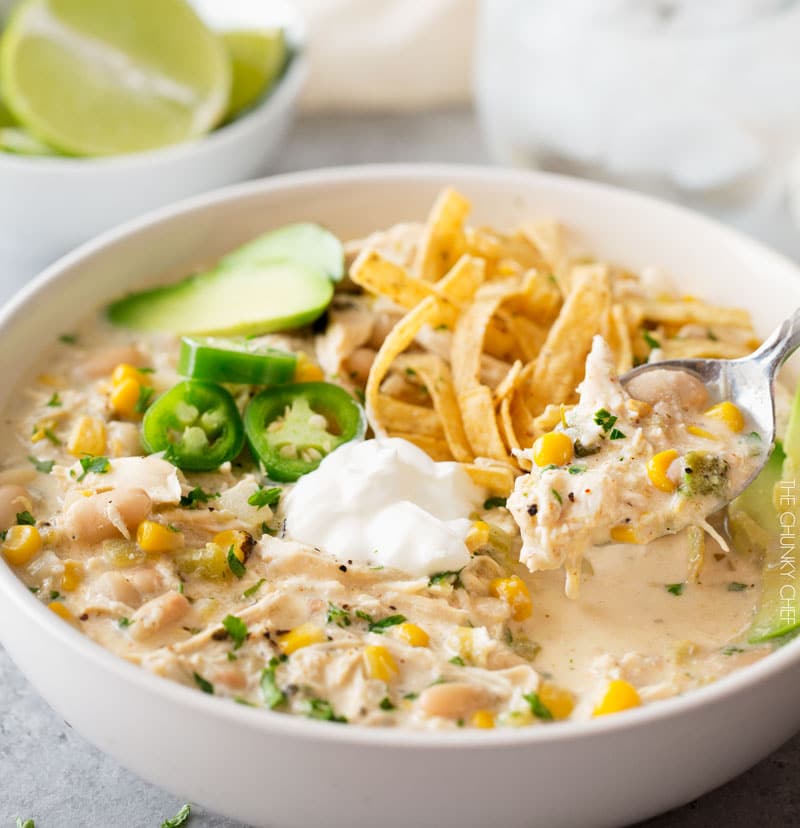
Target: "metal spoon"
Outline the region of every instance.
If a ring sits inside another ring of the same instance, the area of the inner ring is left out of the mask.
[[[775,438],[776,424],[775,420],[774,383],[778,370],[800,346],[800,307],[792,315],[776,328],[757,350],[747,357],[733,360],[703,359],[672,360],[643,365],[633,369],[621,377],[622,384],[627,385],[633,378],[654,370],[682,371],[695,376],[705,385],[713,399],[732,401],[749,416],[762,440],[763,454],[760,464],[739,490],[730,494],[731,500],[747,487],[766,464]]]

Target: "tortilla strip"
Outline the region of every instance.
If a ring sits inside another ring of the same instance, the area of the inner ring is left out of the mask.
[[[685,359],[696,358],[719,359],[735,359],[746,356],[752,352],[747,344],[702,338],[676,338],[663,340],[661,347],[662,359]]]
[[[485,279],[485,264],[483,260],[472,257],[465,254],[459,258],[453,266],[433,288],[434,292],[461,309],[473,299],[474,295]]]
[[[512,394],[515,389],[519,377],[522,371],[523,365],[522,360],[516,360],[512,365],[506,375],[496,387],[493,395],[496,406]]]
[[[615,358],[616,371],[620,374],[624,374],[633,367],[633,350],[629,325],[627,319],[625,306],[618,304],[613,304],[609,309],[604,330],[604,336]]]
[[[352,265],[349,275],[352,281],[371,293],[385,297],[405,308],[412,308],[428,297],[436,294],[433,288],[427,283],[413,277],[401,266],[387,259],[374,249],[368,248],[361,253]]]
[[[404,439],[420,448],[434,460],[438,462],[443,461],[453,461],[454,458],[446,441],[414,432],[406,432],[398,431],[391,436]]]
[[[465,430],[475,457],[484,457],[499,460],[508,460],[508,452],[500,434],[495,416],[492,392],[487,386],[477,384],[458,394],[458,400],[462,415]]]
[[[421,280],[435,283],[451,268],[466,250],[466,241],[464,223],[471,208],[470,202],[450,187],[441,192],[433,206],[418,247],[413,270]]]
[[[495,495],[506,496],[510,494],[514,487],[515,473],[510,466],[503,464],[480,464],[470,463],[462,466],[476,484],[485,488]]]
[[[397,431],[403,431],[414,430],[425,436],[444,440],[445,434],[437,412],[433,409],[400,400],[381,392],[375,403],[379,421],[382,426],[382,437]]]
[[[706,326],[718,325],[740,327],[750,329],[751,325],[750,315],[746,310],[734,308],[724,308],[707,304],[699,300],[691,299],[682,301],[670,301],[662,300],[637,303],[631,303],[633,307],[639,309],[643,318],[655,323],[679,326],[690,323],[694,323]]]
[[[520,227],[520,231],[541,253],[554,277],[563,296],[567,296],[571,291],[571,270],[567,253],[567,246],[564,229],[559,223],[551,220],[541,220],[525,223]]]

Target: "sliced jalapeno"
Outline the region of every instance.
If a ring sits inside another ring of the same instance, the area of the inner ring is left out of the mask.
[[[181,382],[158,398],[148,409],[143,420],[143,443],[149,453],[165,451],[165,458],[180,468],[191,471],[211,471],[237,456],[243,447],[244,433],[239,411],[230,393],[226,389],[211,383],[192,380]]]
[[[177,371],[183,376],[211,382],[257,385],[274,385],[290,381],[294,374],[298,358],[291,353],[259,345],[257,341],[240,338],[198,337],[182,337]]]
[[[363,409],[345,390],[338,386],[323,382],[311,382],[264,389],[253,398],[245,411],[244,422],[248,441],[253,452],[273,480],[290,482],[315,469],[324,457],[342,444],[363,436],[366,425]]]

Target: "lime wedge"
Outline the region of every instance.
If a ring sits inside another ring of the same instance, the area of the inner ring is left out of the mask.
[[[0,100],[0,128],[14,126],[17,124],[16,120],[4,104],[1,97]]]
[[[253,105],[271,86],[284,68],[288,53],[283,31],[279,29],[270,30],[245,30],[223,32],[222,38],[228,49],[232,64],[232,84],[226,119],[231,119],[245,109]]]
[[[222,41],[208,30],[185,0],[24,0],[14,11],[0,42],[0,74],[5,102],[15,117],[37,137],[64,152],[76,155],[110,155],[144,151],[194,138],[212,129],[225,114],[230,90],[230,59]]]
[[[18,127],[0,127],[0,151],[22,155],[53,155],[57,154],[52,148],[32,135],[25,129]]]

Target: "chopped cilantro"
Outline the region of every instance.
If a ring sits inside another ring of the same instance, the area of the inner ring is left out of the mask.
[[[593,418],[595,423],[601,427],[604,432],[608,433],[614,425],[618,418],[603,408],[596,411]]]
[[[451,570],[435,573],[429,577],[428,586],[442,585],[443,584],[448,583],[454,588],[458,588],[463,586],[460,578],[460,574],[463,568],[458,570]]]
[[[729,645],[722,650],[722,654],[728,656],[744,652],[744,649],[734,645]]]
[[[248,504],[259,509],[265,506],[270,506],[277,505],[282,495],[282,490],[278,487],[269,488],[267,489],[259,487],[248,499]]]
[[[191,807],[188,803],[183,805],[176,815],[169,819],[163,821],[160,828],[180,828],[186,824],[190,818],[191,814]]]
[[[105,474],[110,470],[110,462],[108,458],[104,456],[86,456],[79,459],[82,470],[81,475],[77,478],[77,482],[81,482],[86,477],[88,473]]]
[[[28,588],[31,593],[34,594],[38,594],[39,590],[39,587],[33,586],[29,586]]]
[[[719,337],[714,333],[712,329],[708,328],[710,329],[707,329],[707,338],[712,341],[718,341]]]
[[[227,553],[227,562],[230,570],[237,578],[241,579],[246,573],[246,567],[235,554],[233,545],[231,545]]]
[[[77,335],[73,334],[65,333],[66,334],[61,334],[58,338],[61,343],[66,344],[73,345],[77,343],[78,339]]]
[[[727,590],[733,592],[740,592],[748,589],[748,585],[744,583],[738,582],[730,582],[727,586]]]
[[[459,656],[455,656],[449,659],[449,663],[453,664],[457,666],[466,666],[464,659]]]
[[[359,618],[366,621],[368,625],[368,631],[382,634],[390,627],[404,623],[407,620],[405,616],[398,614],[385,617],[376,621],[373,617],[361,610],[357,610],[355,615]]]
[[[181,581],[179,581],[178,586],[177,584],[176,591],[180,594],[184,594],[184,583]]]
[[[656,349],[661,347],[660,342],[652,336],[648,330],[644,329],[642,331],[643,338],[648,347],[652,349]]]
[[[759,432],[755,431],[752,431],[747,435],[749,438],[761,441],[762,438]]]
[[[54,392],[46,404],[49,407],[59,407],[63,404],[59,396],[58,392]]]
[[[342,608],[337,606],[329,601],[326,622],[329,623],[333,623],[342,628],[351,625],[351,619],[347,611]]]
[[[611,430],[609,437],[610,440],[616,440],[623,439],[627,436],[620,430],[615,428]]]
[[[122,617],[117,620],[118,626],[123,629],[129,627],[132,623],[130,619],[126,617]]]
[[[417,376],[417,372],[412,368],[410,367],[406,367],[405,370],[406,375],[413,377]]]
[[[585,466],[570,466],[568,469],[569,474],[576,475],[585,472],[588,468]]]
[[[193,677],[195,682],[202,692],[213,695],[214,693],[214,687],[212,683],[207,680],[197,672],[193,672]]]
[[[59,446],[63,443],[54,433],[51,428],[45,428],[42,432],[46,439],[47,439],[54,445]]]
[[[308,701],[308,705],[306,715],[310,718],[340,723],[347,723],[347,719],[336,714],[330,702],[326,700],[317,698],[313,698]]]
[[[562,504],[563,502],[562,498],[560,494],[556,489],[552,488],[551,492],[559,504]]]
[[[487,510],[504,507],[506,506],[507,498],[503,497],[490,497],[484,501],[483,508]]]
[[[155,392],[155,388],[148,386],[140,385],[138,398],[134,406],[136,413],[145,413]]]
[[[220,493],[215,493],[205,492],[201,487],[195,487],[186,495],[181,497],[180,502],[180,506],[186,506],[190,508],[196,508],[197,504],[203,503],[207,503],[209,500],[220,497]]]
[[[49,594],[49,597],[51,601],[55,601],[60,599],[62,597],[59,591],[55,590],[51,590]]]
[[[236,616],[229,614],[221,621],[223,627],[234,642],[234,650],[238,650],[244,643],[248,636],[248,629],[246,623]]]
[[[36,523],[36,521],[32,514],[26,510],[16,514],[16,521],[17,525],[27,525],[34,526]]]
[[[264,702],[270,709],[274,709],[287,701],[286,695],[278,686],[276,680],[276,671],[280,661],[277,657],[272,657],[267,667],[262,670],[260,685]]]
[[[541,700],[537,693],[532,693],[528,694],[524,694],[523,697],[529,704],[531,712],[535,717],[545,721],[552,721],[554,717],[550,710]]]
[[[263,577],[254,584],[245,590],[242,594],[244,598],[249,598],[254,596],[260,589],[266,581]]]
[[[414,692],[409,692],[403,696],[404,700],[414,701],[418,698],[419,694]]]
[[[397,708],[391,701],[388,696],[383,698],[379,704],[380,708],[385,711],[391,711]]]
[[[52,460],[41,460],[33,456],[28,456],[28,460],[32,463],[39,473],[50,474],[56,461]]]
[[[685,583],[673,583],[671,584],[666,584],[665,587],[666,591],[675,596],[679,596],[683,594]]]
[[[238,657],[237,656],[233,651],[228,651],[227,653],[227,657],[228,661],[236,661]]]
[[[155,369],[152,367],[140,367],[136,369],[140,374],[151,374],[155,373]]]

